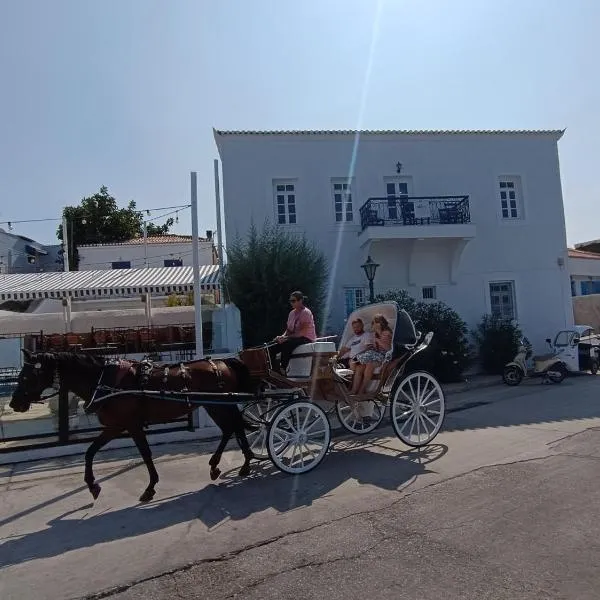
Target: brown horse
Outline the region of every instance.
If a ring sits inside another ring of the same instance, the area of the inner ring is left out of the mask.
[[[193,412],[198,408],[197,404],[167,398],[169,391],[190,391],[216,393],[207,399],[211,403],[205,405],[207,412],[222,432],[222,438],[216,451],[209,461],[211,479],[216,480],[220,474],[218,467],[222,454],[230,438],[234,434],[246,460],[238,473],[246,477],[250,471],[250,460],[254,457],[246,437],[245,428],[251,428],[245,423],[234,398],[228,398],[219,394],[240,392],[253,393],[253,385],[246,367],[237,357],[218,360],[205,359],[173,365],[123,361],[116,364],[106,364],[102,358],[82,353],[34,353],[23,349],[25,361],[9,406],[17,412],[27,412],[32,402],[40,402],[42,391],[55,386],[56,379],[62,392],[70,391],[85,401],[86,410],[95,413],[104,428],[88,449],[85,456],[85,482],[95,500],[102,489],[95,481],[93,470],[93,459],[98,450],[126,431],[134,441],[149,472],[150,482],[140,498],[140,502],[148,502],[154,497],[158,476],[144,429],[148,425],[169,422]],[[136,395],[106,397],[112,390],[163,390],[167,397]]]

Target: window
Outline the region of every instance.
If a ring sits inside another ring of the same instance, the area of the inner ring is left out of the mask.
[[[183,266],[182,261],[182,259],[165,259],[164,262],[164,267],[178,267]]]
[[[425,300],[435,300],[436,298],[436,287],[434,286],[427,286],[422,288],[422,298]]]
[[[116,262],[112,262],[112,269],[127,269],[131,268],[131,264],[130,261],[118,261]]]
[[[276,181],[274,184],[276,210],[277,220],[278,224],[294,224],[297,222],[296,203],[296,192],[295,183],[286,181]]]
[[[345,288],[345,306],[346,318],[353,312],[365,304],[367,295],[365,288]]]
[[[493,315],[509,320],[516,319],[516,315],[514,286],[514,282],[509,281],[503,282],[492,282],[489,284],[490,288],[490,295],[491,311]]]
[[[519,178],[513,177],[502,177],[499,181],[499,194],[502,219],[517,219],[521,218],[521,195],[520,191],[521,187]]]
[[[581,294],[583,295],[596,294],[600,293],[600,280],[586,280],[581,282]]]
[[[576,284],[575,280],[571,277],[571,282],[570,280],[571,288],[571,294],[572,296],[576,296],[577,295],[576,290]]]
[[[353,222],[353,208],[352,185],[352,181],[349,179],[338,179],[336,180],[332,180],[332,187],[334,203],[335,221],[339,223],[344,222]]]
[[[410,177],[404,177],[400,178],[386,178],[385,182],[386,190],[386,196],[388,200],[387,205],[387,217],[391,220],[397,220],[398,218],[399,199],[408,198],[411,193],[412,181]]]

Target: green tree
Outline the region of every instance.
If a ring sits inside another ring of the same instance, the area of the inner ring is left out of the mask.
[[[63,209],[63,216],[67,220],[69,246],[68,251],[71,270],[77,270],[79,260],[76,249],[78,245],[120,242],[143,235],[144,216],[142,211],[137,210],[135,201],[131,200],[125,208],[119,208],[116,199],[109,194],[107,187],[102,186],[98,192],[92,196],[83,198],[78,206],[68,206]],[[147,224],[147,236],[162,235],[167,233],[175,220],[168,218],[163,225]],[[57,230],[57,238],[63,242],[63,228],[61,223]]]
[[[489,374],[502,374],[505,365],[514,358],[517,352],[522,333],[519,327],[513,322],[494,315],[485,314],[472,334],[478,347],[479,356],[483,370]]]
[[[246,346],[258,345],[272,339],[283,332],[290,308],[289,293],[300,289],[308,298],[307,304],[315,316],[317,328],[321,327],[323,320],[323,310],[328,273],[325,255],[304,237],[286,232],[265,222],[264,230],[260,231],[252,224],[246,237],[237,239],[229,245],[227,252],[228,259],[223,279],[226,297],[238,307],[241,313],[243,341]]]

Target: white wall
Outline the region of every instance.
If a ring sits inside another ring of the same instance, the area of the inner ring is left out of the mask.
[[[80,257],[79,270],[99,270],[112,269],[112,262],[125,261],[131,261],[131,268],[143,268],[145,264],[145,253],[144,244],[128,244],[118,245],[89,246],[82,246],[78,248]],[[182,259],[182,266],[192,266],[192,242],[176,243],[151,243],[147,244],[148,267],[164,267],[164,261],[171,259]],[[212,242],[199,241],[199,264],[204,265],[213,264]]]
[[[575,291],[575,295],[579,296],[582,295],[582,282],[593,281],[600,281],[600,255],[596,258],[581,258],[569,257],[568,262],[569,266],[569,270]]]
[[[341,330],[344,318],[344,286],[366,286],[367,282],[360,266],[366,257],[365,249],[361,250],[358,236],[361,231],[358,209],[369,197],[386,195],[385,177],[397,177],[396,162],[402,162],[401,176],[412,177],[412,196],[456,195],[469,194],[471,221],[476,224],[476,237],[466,245],[460,261],[456,286],[447,281],[448,241],[424,240],[422,254],[415,259],[417,285],[409,286],[407,278],[407,247],[405,239],[374,243],[368,250],[376,261],[382,264],[375,281],[376,292],[403,287],[420,300],[423,286],[436,285],[437,299],[450,303],[472,327],[489,309],[489,281],[506,280],[515,281],[518,321],[532,341],[542,348],[547,335],[573,321],[568,269],[558,265],[558,259],[567,260],[566,238],[556,134],[508,135],[363,135],[357,148],[353,187],[355,220],[353,224],[336,225],[330,179],[347,176],[353,163],[354,135],[215,135],[222,160],[224,217],[227,240],[246,233],[252,220],[260,227],[266,219],[275,222],[273,179],[295,179],[298,224],[284,227],[291,231],[304,232],[324,250],[332,270],[330,325]],[[511,222],[502,221],[497,179],[506,175],[521,177],[524,218]]]

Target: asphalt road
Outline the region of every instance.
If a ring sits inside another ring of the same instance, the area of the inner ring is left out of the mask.
[[[168,598],[322,599],[326,595],[333,599],[485,599],[598,598],[600,553],[598,518],[600,491],[597,474],[600,456],[600,378],[582,377],[554,386],[531,384],[515,389],[500,387],[468,392],[459,401],[488,403],[449,414],[443,432],[424,450],[406,450],[385,427],[365,438],[350,437],[336,440],[333,450],[317,470],[293,479],[262,465],[244,482],[235,476],[242,459],[238,451],[226,453],[224,477],[214,485],[208,478],[207,456],[198,455],[199,445],[178,445],[157,449],[160,482],[155,502],[141,507],[136,499],[146,484],[146,471],[124,451],[104,454],[96,470],[104,490],[94,505],[82,484],[81,458],[17,465],[0,473],[0,599],[11,600],[104,597],[121,600]]]

